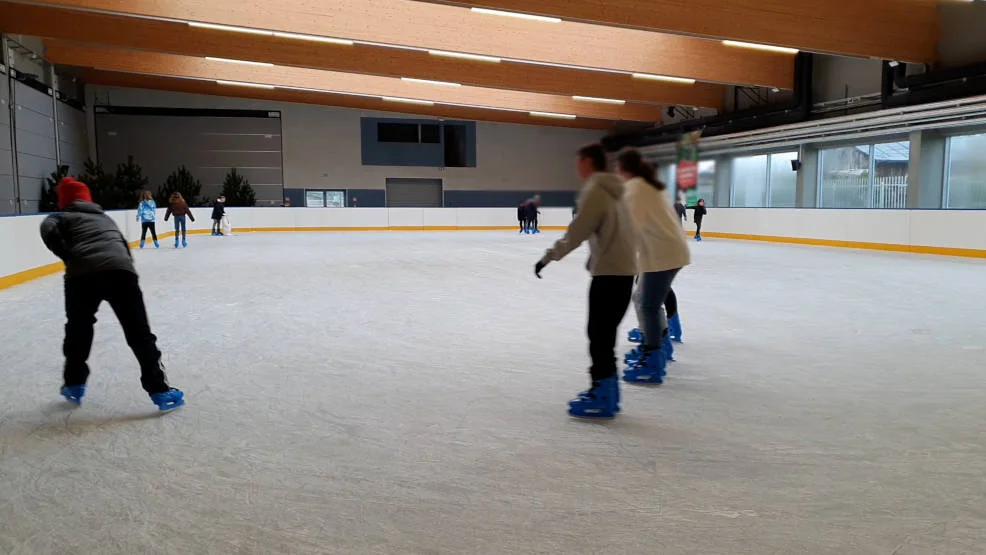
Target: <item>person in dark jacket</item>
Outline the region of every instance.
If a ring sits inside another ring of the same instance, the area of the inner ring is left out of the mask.
[[[528,226],[531,233],[536,234],[540,232],[538,222],[538,218],[541,199],[539,195],[535,195],[528,203]]]
[[[174,191],[169,199],[169,205],[163,221],[167,222],[170,216],[174,214],[175,238],[175,248],[179,248],[179,241],[183,247],[187,247],[186,217],[193,222],[196,221],[186,202],[180,193]]]
[[[171,410],[184,404],[183,392],[169,386],[160,360],[161,354],[156,345],[156,338],[150,329],[142,294],[128,243],[112,219],[105,214],[101,207],[92,202],[90,191],[86,185],[66,176],[56,188],[60,212],[50,215],[42,222],[40,231],[43,242],[66,265],[64,287],[67,320],[63,348],[65,357],[63,395],[70,403],[81,404],[90,370],[87,364],[92,344],[97,311],[103,300],[109,303],[123,328],[127,342],[140,364],[142,386],[161,411]]]
[[[674,209],[679,219],[680,223],[684,226],[684,224],[687,220],[687,213],[686,208],[679,193],[676,197],[674,205]]]
[[[696,241],[702,241],[701,232],[702,223],[704,218],[708,213],[704,199],[699,199],[694,208],[693,218],[696,225],[696,230],[695,237]]]
[[[523,202],[518,206],[517,213],[518,220],[520,229],[519,233],[523,234],[527,229],[527,203]]]
[[[222,227],[222,219],[225,214],[225,197],[220,195],[214,203],[211,217],[213,221],[212,228],[212,236],[223,236]]]

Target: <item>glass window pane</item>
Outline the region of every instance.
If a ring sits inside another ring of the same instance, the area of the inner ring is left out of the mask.
[[[325,207],[340,208],[345,207],[345,191],[337,190],[335,191],[325,191]]]
[[[324,207],[324,192],[319,190],[307,190],[305,198],[305,207]]]
[[[792,162],[798,159],[798,152],[776,153],[770,156],[770,190],[768,207],[787,207],[792,208],[797,206],[797,172],[792,169]]]
[[[909,140],[900,142],[875,144],[873,148],[874,156],[874,174],[873,187],[870,207],[875,208],[900,209],[907,207],[907,195],[910,146]]]
[[[715,188],[716,162],[713,160],[700,160],[698,166],[699,174],[697,187],[688,191],[686,197],[686,202],[689,206],[693,206],[699,199],[704,199],[707,206],[712,206]]]
[[[946,208],[986,209],[986,158],[983,154],[986,150],[986,133],[977,135],[961,136],[949,139],[949,147],[947,197]]]
[[[731,205],[735,207],[764,207],[767,188],[767,171],[768,159],[767,155],[735,158],[732,162],[732,176],[733,184]]]
[[[824,208],[868,208],[870,181],[870,145],[863,145],[823,150],[820,153],[820,190],[819,207]]]

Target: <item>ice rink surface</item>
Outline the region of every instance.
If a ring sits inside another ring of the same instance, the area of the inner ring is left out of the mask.
[[[63,315],[60,277],[54,276],[0,292],[0,554],[695,554],[957,555],[986,553],[986,264],[981,261],[709,240],[693,247],[695,262],[676,282],[686,340],[663,388],[625,387],[622,416],[610,423],[575,422],[565,415],[566,401],[586,385],[584,249],[545,270],[545,280],[534,280],[531,267],[556,233],[530,237],[504,232],[256,234],[222,238],[192,236],[189,249],[135,252],[149,309],[173,384],[186,391],[188,406],[161,417],[139,387],[137,367],[108,306],[99,313],[89,392],[82,407],[72,411],[59,396]]]

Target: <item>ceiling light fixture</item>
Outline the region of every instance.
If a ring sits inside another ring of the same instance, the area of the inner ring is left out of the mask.
[[[550,23],[559,23],[562,21],[560,18],[528,14],[516,12],[503,11],[484,8],[473,7],[470,11],[481,14],[503,16]]]
[[[414,99],[407,98],[393,97],[388,97],[384,96],[386,97],[381,97],[384,101],[401,103],[422,105],[431,106],[435,104],[433,101]]]
[[[275,85],[262,84],[258,83],[242,82],[234,81],[216,80],[217,84],[225,86],[233,86],[253,88],[271,90],[275,89]]]
[[[435,56],[463,59],[467,60],[488,62],[493,63],[497,63],[501,62],[501,58],[497,57],[473,54],[439,50],[428,50],[428,54]]]
[[[450,87],[461,87],[460,83],[449,82],[432,80],[412,78],[406,77],[401,77],[401,80],[405,82],[419,84],[432,85]]]
[[[693,84],[697,81],[695,79],[676,77],[661,75],[641,73],[633,73],[631,77],[638,79],[658,81],[682,84]]]
[[[535,117],[551,118],[560,119],[566,119],[571,120],[576,119],[576,115],[568,114],[545,112],[531,111],[528,115]]]
[[[236,64],[257,66],[266,67],[273,67],[274,64],[270,63],[231,59],[215,57],[208,57],[208,56],[204,58],[210,61]]]
[[[187,23],[190,27],[224,31],[249,34],[273,36],[273,32],[259,29],[233,26],[198,22],[189,22]]]
[[[300,40],[323,43],[343,45],[352,46],[355,42],[351,40],[303,34],[283,32],[274,32],[273,36],[280,38]]]
[[[576,96],[571,97],[577,101],[592,102],[608,104],[621,105],[625,105],[627,101],[623,100],[596,97],[582,96]]]
[[[768,45],[729,40],[725,40],[721,42],[726,46],[765,51],[789,54],[796,54],[800,51],[798,49]]]

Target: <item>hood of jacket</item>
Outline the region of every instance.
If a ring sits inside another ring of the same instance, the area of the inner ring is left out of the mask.
[[[64,212],[76,212],[94,214],[103,214],[104,210],[98,205],[92,202],[80,201],[74,201],[62,210]]]
[[[606,193],[610,197],[614,199],[618,199],[622,197],[624,193],[624,186],[622,178],[617,174],[605,172],[598,172],[591,175],[587,181],[587,185],[594,185]]]

